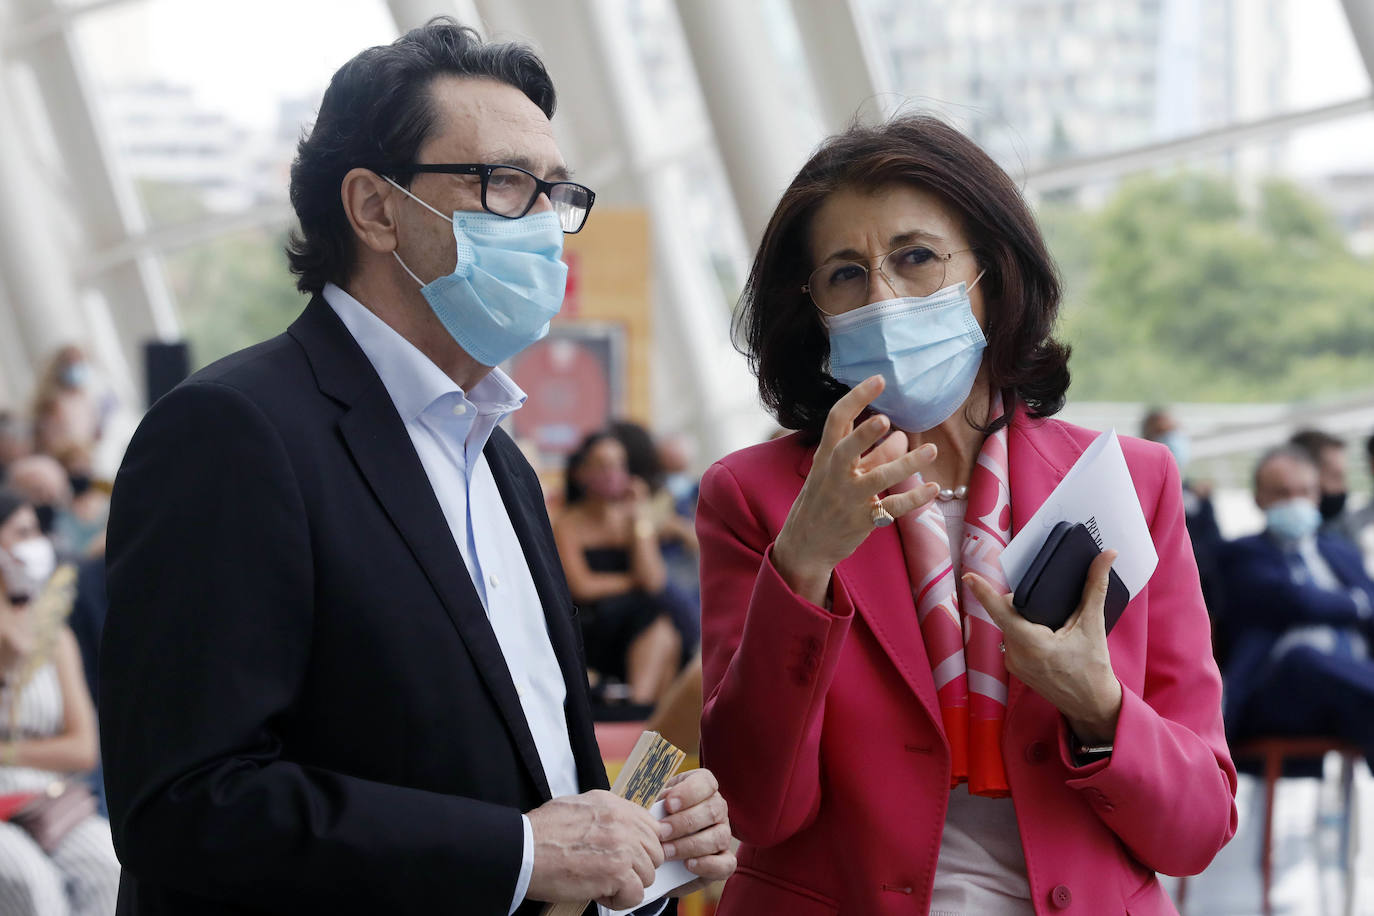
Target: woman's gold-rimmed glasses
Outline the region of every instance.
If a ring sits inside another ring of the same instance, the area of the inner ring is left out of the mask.
[[[971,247],[941,254],[926,245],[905,245],[882,255],[876,268],[899,298],[929,296],[943,287],[949,261],[955,254],[975,250]],[[835,316],[862,306],[869,300],[869,267],[861,261],[829,261],[812,272],[801,291],[809,294],[816,307],[827,315]]]

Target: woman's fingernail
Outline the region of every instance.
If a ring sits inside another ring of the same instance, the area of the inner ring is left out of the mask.
[[[665,839],[671,836],[673,832],[673,828],[672,825],[665,821],[660,821],[658,824],[658,830],[660,837],[665,838]]]
[[[698,859],[688,859],[685,864],[688,869],[694,872],[698,866]]]
[[[682,808],[682,802],[680,798],[674,797],[670,797],[666,803],[667,810],[671,813],[676,813]]]
[[[672,859],[675,855],[675,844],[671,843],[667,843],[662,846],[665,858]]]
[[[919,451],[922,457],[929,459],[935,456],[936,452],[936,446],[932,443],[926,443],[920,447]]]

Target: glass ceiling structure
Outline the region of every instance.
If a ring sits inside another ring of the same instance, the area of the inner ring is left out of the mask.
[[[847,123],[917,108],[943,114],[975,138],[1023,183],[1033,199],[1096,206],[1126,177],[1198,164],[1238,179],[1279,173],[1328,190],[1355,246],[1374,238],[1374,2],[1363,0],[764,0],[73,0],[0,0],[0,407],[23,405],[46,356],[68,340],[85,342],[126,404],[141,403],[141,350],[145,340],[174,340],[226,316],[199,314],[198,282],[262,238],[274,239],[293,222],[284,191],[292,149],[333,69],[358,51],[445,12],[493,37],[531,41],[547,61],[561,96],[554,126],[565,156],[604,205],[641,207],[652,226],[655,427],[697,435],[704,458],[755,441],[768,431],[743,360],[729,342],[730,313],[755,243],[780,193],[815,143]],[[270,297],[255,284],[286,283],[284,263],[268,254],[261,274],[244,279],[244,299]]]

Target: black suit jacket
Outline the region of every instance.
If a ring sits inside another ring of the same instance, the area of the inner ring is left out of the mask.
[[[153,406],[131,443],[114,489],[108,537],[109,615],[104,636],[100,693],[102,747],[115,845],[124,865],[119,914],[507,914],[521,861],[522,813],[550,799],[549,788],[503,655],[401,418],[368,360],[327,303],[317,297],[284,335],[234,355],[193,376]],[[563,577],[536,476],[508,436],[497,429],[484,450],[532,573],[567,687],[566,714],[582,790],[607,786],[593,731],[575,611]]]

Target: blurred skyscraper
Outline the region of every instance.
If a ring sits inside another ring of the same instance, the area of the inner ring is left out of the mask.
[[[1013,173],[1038,164],[1121,149],[1274,113],[1283,108],[1285,49],[1283,22],[1286,0],[961,0],[858,0],[873,17],[895,86],[911,107],[929,108],[954,119]],[[1273,147],[1253,166],[1273,168]]]

